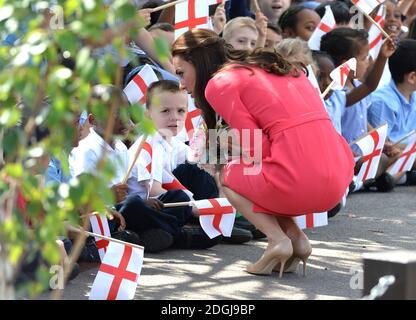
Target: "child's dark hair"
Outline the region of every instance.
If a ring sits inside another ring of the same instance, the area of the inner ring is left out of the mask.
[[[411,23],[409,27],[409,32],[407,38],[410,39],[415,39],[416,41],[416,16]]]
[[[154,82],[148,87],[146,97],[146,108],[149,109],[151,105],[151,104],[154,94],[155,91],[167,91],[173,93],[183,92],[184,94],[184,90],[180,88],[179,84],[175,81],[171,80],[160,80],[155,82]]]
[[[388,63],[392,78],[395,83],[403,83],[405,75],[411,72],[416,72],[416,40],[412,39],[406,39],[401,41],[400,41],[395,52],[389,59]]]
[[[275,32],[276,34],[281,35],[282,35],[282,30],[279,25],[271,23],[267,23],[267,29],[269,29]]]
[[[312,50],[312,56],[314,60],[318,65],[319,67],[319,59],[322,58],[326,58],[333,62],[333,60],[331,56],[327,53],[323,51],[316,50]]]
[[[360,30],[348,28],[336,28],[322,36],[321,41],[320,47],[321,51],[324,51],[329,54],[332,58],[336,66],[338,66],[347,60],[357,55],[360,49],[364,44],[368,43],[368,32],[364,30]]]
[[[150,31],[159,29],[166,32],[174,32],[175,29],[174,28],[170,23],[157,23],[149,27],[148,31]]]
[[[295,29],[296,25],[297,25],[298,21],[297,17],[298,13],[304,10],[312,10],[300,5],[296,5],[290,7],[286,10],[283,12],[278,21],[278,24],[283,32],[288,28]]]
[[[350,22],[351,16],[350,11],[348,5],[343,2],[337,1],[328,1],[323,3],[321,3],[317,8],[316,6],[315,10],[319,15],[321,18],[324,16],[326,9],[324,8],[328,5],[329,5],[333,13],[335,20],[337,24],[347,24]]]

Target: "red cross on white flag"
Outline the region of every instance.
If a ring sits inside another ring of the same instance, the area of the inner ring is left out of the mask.
[[[409,139],[409,141],[406,147],[401,155],[399,159],[397,159],[395,163],[390,167],[388,171],[391,175],[395,175],[402,172],[410,171],[416,159],[416,130],[408,139]]]
[[[151,176],[152,172],[152,162],[153,154],[152,141],[152,137],[148,136],[140,152],[139,157],[137,161],[138,164],[145,168],[149,175]],[[129,155],[130,155],[132,159],[134,154],[135,155],[138,147],[139,147],[142,141],[143,137],[142,135],[142,137],[136,140],[134,144],[130,147],[129,151]]]
[[[385,0],[351,0],[354,5],[363,12],[367,14],[369,14],[379,5],[383,3],[384,3]]]
[[[214,199],[210,199],[194,201],[193,203],[199,210],[200,216],[199,218],[201,226],[205,232],[211,239],[218,236],[222,234],[223,236],[230,237],[234,224],[236,210],[232,206],[229,201],[225,198],[216,198]]]
[[[176,137],[178,140],[185,142],[190,141],[193,137],[196,131],[205,123],[203,119],[201,110],[196,107],[193,98],[188,94],[188,112],[184,127],[181,131]]]
[[[156,74],[151,67],[151,66],[146,64],[133,78],[126,86],[124,89],[124,92],[126,95],[130,104],[137,103],[145,104],[146,100],[146,96],[147,88],[154,82],[159,80]]]
[[[382,43],[382,39],[383,35],[379,28],[376,25],[372,24],[369,30],[369,45],[370,49],[369,53],[374,61],[377,57],[379,53]],[[377,15],[374,20],[378,24],[383,28],[385,21],[386,12],[385,7],[384,5],[381,5],[378,11]]]
[[[89,297],[90,300],[132,300],[134,297],[139,276],[141,272],[143,261],[143,249],[138,248],[114,242],[110,242],[107,248],[107,252],[95,278]]]
[[[207,0],[189,0],[184,2],[176,4],[175,9],[175,39],[187,31],[196,28],[208,28],[208,24],[209,8]]]
[[[335,69],[330,73],[330,76],[334,83],[332,86],[333,91],[334,90],[342,90],[344,87],[346,83],[349,74],[351,70],[356,71],[356,65],[357,63],[355,58],[351,58]]]
[[[301,229],[311,229],[311,228],[323,226],[328,225],[328,216],[327,212],[324,212],[320,213],[312,213],[300,216],[295,217],[295,221]]]
[[[332,30],[336,27],[336,22],[332,11],[330,6],[328,5],[326,6],[325,7],[325,13],[322,18],[319,24],[314,31],[310,38],[308,42],[309,48],[312,50],[320,50],[320,44],[322,36]]]
[[[219,4],[223,2],[223,0],[207,0],[208,5],[212,5]],[[225,2],[228,0],[224,1]]]
[[[99,234],[107,237],[111,237],[111,234],[109,228],[108,221],[105,214],[101,214],[97,212],[94,212],[93,214],[89,216],[92,229],[93,233]],[[96,246],[97,246],[101,261],[103,261],[109,242],[108,240],[100,239],[102,238],[95,237]]]
[[[180,182],[174,175],[165,170],[163,171],[162,180],[162,188],[166,190],[181,190],[185,192],[190,198],[191,200],[193,197],[193,193],[187,189]]]
[[[359,172],[357,176],[356,184],[359,184],[360,182],[364,182],[369,179],[373,179],[375,177],[378,167],[382,151],[386,140],[387,134],[388,125],[386,124],[374,130],[364,137],[355,142],[358,146],[362,152],[362,165]]]

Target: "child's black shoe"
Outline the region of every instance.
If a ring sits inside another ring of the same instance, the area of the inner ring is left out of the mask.
[[[139,233],[139,239],[140,237],[139,245],[143,246],[145,252],[152,253],[156,253],[161,251],[167,249],[172,246],[173,242],[173,236],[169,233],[161,229],[150,229]]]

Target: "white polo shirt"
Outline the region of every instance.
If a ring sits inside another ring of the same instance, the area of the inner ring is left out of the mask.
[[[123,142],[119,140],[115,141],[115,147],[113,148],[99,135],[91,128],[88,136],[79,142],[79,145],[71,151],[69,158],[69,163],[71,174],[76,177],[84,173],[95,173],[97,164],[105,150],[107,159],[114,165],[115,173],[109,184],[109,188],[117,183],[121,183],[128,169],[129,161],[129,157],[127,148]]]

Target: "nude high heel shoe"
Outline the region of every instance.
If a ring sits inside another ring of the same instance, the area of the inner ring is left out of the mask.
[[[279,272],[279,278],[281,278],[283,273],[285,264],[288,259],[292,256],[293,252],[292,245],[290,239],[284,239],[266,254],[261,257],[256,263],[247,266],[246,271],[253,274],[262,275],[270,275],[272,272],[274,267],[278,264],[281,266]]]
[[[285,273],[296,272],[300,261],[304,262],[303,263],[303,276],[306,276],[306,262],[312,252],[312,248],[310,243],[307,238],[301,238],[293,242],[292,241],[293,250],[293,254],[287,262],[284,271]],[[280,271],[281,266],[276,265],[273,271]]]

